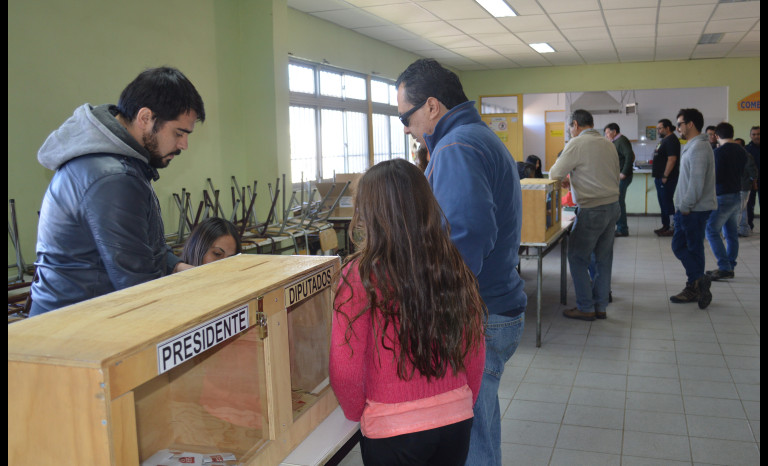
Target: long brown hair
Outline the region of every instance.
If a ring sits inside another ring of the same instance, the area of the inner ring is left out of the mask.
[[[376,164],[360,179],[355,200],[355,209],[350,226],[350,235],[358,250],[346,258],[345,263],[357,268],[367,296],[367,306],[351,319],[346,334],[349,343],[352,323],[368,311],[372,313],[374,340],[379,333],[383,348],[394,349],[393,345],[399,345],[397,376],[404,380],[412,378],[414,369],[428,379],[444,377],[449,365],[455,374],[465,369],[464,361],[468,353],[482,339],[486,309],[478,291],[477,280],[450,239],[448,223],[434,196],[426,179],[416,166],[402,158]],[[387,342],[386,333],[391,324],[396,340]],[[334,302],[334,307],[340,316],[339,307],[345,303]],[[351,286],[344,277],[340,287]]]

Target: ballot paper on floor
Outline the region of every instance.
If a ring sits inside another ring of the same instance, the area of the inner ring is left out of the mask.
[[[189,465],[214,466],[222,466],[235,463],[227,463],[231,461],[233,462],[237,459],[234,454],[228,453],[203,454],[187,452],[183,452],[179,450],[164,449],[156,453],[142,463],[142,466],[166,466]]]

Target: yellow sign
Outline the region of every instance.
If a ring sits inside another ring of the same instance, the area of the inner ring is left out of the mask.
[[[740,111],[760,111],[760,90],[740,100],[737,104],[737,109]]]
[[[553,137],[563,137],[564,135],[564,131],[563,129],[559,129],[557,130],[552,130],[550,131],[550,135]]]

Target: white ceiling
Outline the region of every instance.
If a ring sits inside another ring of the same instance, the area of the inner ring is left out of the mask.
[[[760,56],[760,1],[706,0],[505,0],[520,16],[495,19],[473,0],[287,0],[288,6],[421,56],[432,58],[460,70],[476,70],[630,62]],[[725,33],[718,44],[698,45],[701,34]],[[526,44],[545,41],[555,49],[555,53],[539,54]]]

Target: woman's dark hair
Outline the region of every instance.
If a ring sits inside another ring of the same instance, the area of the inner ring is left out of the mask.
[[[224,219],[216,217],[209,217],[198,224],[192,232],[185,243],[180,257],[182,261],[191,265],[196,266],[203,265],[203,258],[216,239],[222,236],[230,235],[235,239],[236,247],[236,254],[241,253],[242,249],[239,233],[234,225],[230,222]]]
[[[405,96],[408,102],[415,105],[425,101],[430,97],[434,97],[449,109],[455,106],[468,101],[459,78],[456,74],[440,65],[436,60],[424,58],[412,63],[398,78],[395,84],[396,89],[403,83],[405,90]]]
[[[529,155],[526,160],[526,162],[532,164],[536,167],[535,169],[534,178],[543,178],[543,174],[542,169],[543,165],[541,160],[538,156],[534,155]]]
[[[425,171],[429,161],[429,154],[427,148],[424,146],[420,146],[416,153],[416,159],[417,157],[416,163],[419,169],[423,172]]]
[[[415,165],[403,159],[395,159],[374,165],[359,181],[349,233],[358,250],[346,258],[345,263],[357,268],[367,297],[367,306],[349,321],[345,339],[350,340],[352,323],[367,312],[373,313],[373,339],[380,338],[382,347],[393,350],[398,345],[397,375],[404,380],[411,378],[415,370],[428,379],[445,377],[448,366],[456,373],[465,370],[464,361],[470,350],[482,341],[486,309],[478,291],[477,280],[450,239],[448,223],[431,190],[426,178]],[[394,341],[386,337],[390,325],[394,331]],[[350,286],[344,274],[340,287]],[[343,303],[333,303],[337,312]]]
[[[191,82],[178,69],[167,67],[160,67],[146,70],[138,75],[122,92],[117,104],[120,114],[132,122],[141,108],[148,107],[156,116],[154,127],[156,131],[166,122],[176,120],[181,115],[194,110],[198,121],[204,122],[205,118],[204,104],[201,97]]]

